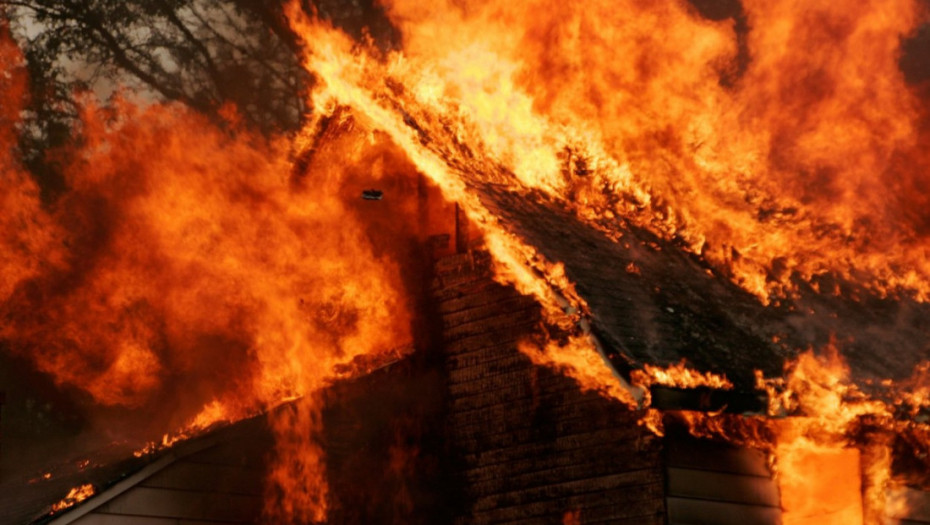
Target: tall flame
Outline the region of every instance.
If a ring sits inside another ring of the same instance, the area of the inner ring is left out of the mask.
[[[359,356],[388,353],[411,340],[407,293],[400,268],[408,254],[396,248],[417,237],[413,198],[398,191],[390,222],[357,204],[357,188],[371,183],[373,164],[413,181],[414,173],[379,139],[344,122],[310,160],[295,168],[293,141],[286,137],[262,137],[228,122],[226,130],[182,107],[170,104],[138,104],[123,98],[104,108],[86,101],[81,118],[81,137],[72,147],[54,152],[68,187],[58,200],[43,203],[35,180],[19,166],[15,153],[16,125],[25,87],[19,52],[4,31],[0,36],[0,143],[0,186],[4,209],[1,220],[0,339],[10,351],[29,359],[63,387],[83,392],[83,406],[105,407],[111,435],[135,439],[177,428],[139,453],[169,445],[218,421],[234,421],[323,388]],[[293,464],[298,455],[305,467],[298,485],[282,487],[293,497],[301,491],[326,495],[319,449],[311,442],[318,422],[314,417],[288,418],[275,412],[280,464]],[[317,497],[306,499],[309,516],[322,516],[326,502]],[[299,410],[315,413],[318,402],[310,395]]]
[[[3,337],[30,354],[41,368],[62,383],[80,386],[101,404],[136,406],[147,402],[168,383],[196,374],[200,392],[223,402],[241,403],[243,410],[314,389],[334,364],[374,349],[388,349],[409,337],[403,299],[396,288],[397,270],[389,261],[375,262],[363,229],[339,199],[339,172],[319,173],[319,186],[311,190],[291,182],[287,143],[240,135],[234,140],[202,119],[173,106],[156,106],[142,110],[124,102],[112,113],[91,107],[84,113],[84,147],[71,154],[66,172],[69,193],[55,206],[54,219],[69,246],[65,267],[22,282],[3,308],[10,322],[2,328]]]
[[[310,44],[306,66],[324,81],[314,100],[320,110],[334,100],[354,107],[391,135],[424,173],[436,180],[454,199],[467,201],[463,187],[494,182],[516,190],[538,189],[574,207],[581,218],[596,222],[620,215],[667,236],[677,237],[764,301],[794,289],[793,278],[832,273],[880,293],[907,292],[926,299],[930,269],[926,262],[926,216],[923,193],[927,160],[922,144],[924,107],[906,83],[898,65],[900,38],[913,32],[924,15],[915,0],[899,0],[883,6],[829,2],[746,2],[734,20],[709,21],[682,2],[594,2],[552,5],[548,2],[442,2],[427,9],[415,1],[386,1],[389,15],[403,33],[403,48],[381,60],[316,22],[300,21],[295,26]],[[463,144],[499,164],[490,166],[462,151]],[[451,173],[448,166],[469,166],[464,173]],[[478,206],[469,206],[474,219],[482,216]]]
[[[0,250],[4,254],[0,261],[0,301],[4,301],[12,295],[18,283],[60,263],[61,254],[58,246],[60,232],[56,229],[49,216],[41,209],[39,188],[20,165],[15,154],[17,150],[17,131],[25,101],[27,83],[22,54],[10,37],[6,22],[0,16],[0,202],[3,212],[0,216]]]

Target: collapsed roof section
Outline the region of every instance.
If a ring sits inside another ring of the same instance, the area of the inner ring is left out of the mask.
[[[617,219],[610,229],[622,233],[617,241],[576,218],[571,210],[537,193],[517,194],[492,184],[479,188],[483,202],[499,219],[501,225],[524,239],[549,260],[561,262],[580,295],[587,301],[596,333],[617,354],[609,356],[619,368],[649,364],[665,365],[685,359],[699,369],[727,375],[739,388],[751,387],[755,369],[770,377],[780,375],[785,362],[807,348],[822,348],[834,337],[856,380],[906,379],[928,355],[930,335],[930,306],[905,298],[896,299],[871,296],[860,290],[856,299],[818,292],[809,284],[801,283],[799,297],[783,299],[778,305],[763,305],[751,294],[731,283],[727,277],[675,244]]]
[[[751,388],[755,369],[768,376],[781,376],[786,360],[807,349],[821,349],[834,339],[858,383],[907,378],[930,353],[930,306],[908,297],[881,297],[859,285],[827,275],[816,276],[811,283],[795,278],[797,294],[765,305],[755,296],[735,284],[724,268],[714,267],[680,243],[659,236],[614,214],[582,218],[571,202],[528,187],[503,165],[458,139],[453,126],[407,102],[404,90],[388,83],[381,95],[397,113],[422,152],[427,151],[444,164],[445,175],[457,179],[478,202],[482,217],[516,236],[551,262],[564,264],[565,274],[589,306],[593,328],[608,349],[609,358],[619,370],[651,364],[665,365],[685,359],[698,369],[727,375],[739,389]],[[575,169],[568,177],[585,177]],[[404,132],[395,130],[390,133],[395,139]],[[383,125],[377,118],[371,118],[375,127]]]

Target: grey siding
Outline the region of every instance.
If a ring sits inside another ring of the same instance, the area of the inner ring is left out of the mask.
[[[701,525],[777,525],[781,523],[780,498],[777,485],[767,465],[766,455],[758,450],[739,448],[687,438],[670,437],[666,440],[667,490],[668,521],[670,525],[688,524]]]
[[[194,448],[190,454],[183,454],[183,446],[177,453],[178,459],[168,462],[165,467],[151,473],[73,522],[79,525],[212,525],[254,523],[258,521],[262,508],[264,461],[271,446],[271,437],[262,417],[216,432],[211,446]]]

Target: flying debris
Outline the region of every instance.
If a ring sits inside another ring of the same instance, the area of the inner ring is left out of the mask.
[[[383,192],[379,190],[371,189],[367,190],[362,190],[362,198],[365,200],[382,200],[383,196]]]

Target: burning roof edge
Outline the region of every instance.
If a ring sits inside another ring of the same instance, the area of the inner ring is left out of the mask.
[[[254,434],[266,428],[266,420],[269,414],[291,407],[306,397],[299,397],[284,401],[250,417],[232,422],[217,422],[197,433],[170,446],[158,449],[142,456],[130,457],[109,466],[124,469],[120,475],[103,478],[107,474],[113,473],[111,469],[105,470],[97,480],[91,473],[84,481],[93,486],[94,492],[85,499],[76,502],[56,512],[48,506],[37,516],[29,521],[30,525],[65,525],[76,522],[141,483],[183,459],[241,437],[245,434]],[[334,382],[354,381],[371,374],[388,370],[409,358],[412,351],[412,344],[398,346],[383,355],[383,359],[356,360],[337,368]]]
[[[203,435],[165,450],[157,459],[106,487],[102,492],[96,493],[79,503],[58,513],[48,513],[33,521],[34,524],[63,525],[72,523],[83,517],[179,460],[183,458],[214,446],[219,442],[216,431],[208,431]],[[234,425],[222,428],[229,428]]]

